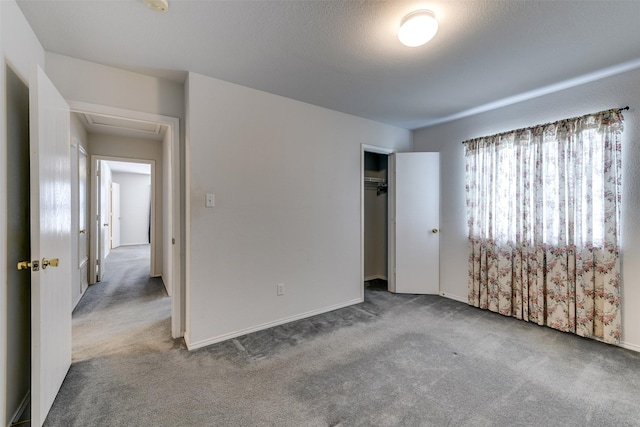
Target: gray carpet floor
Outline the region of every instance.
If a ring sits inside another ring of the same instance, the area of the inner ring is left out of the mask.
[[[189,353],[181,340],[170,340],[170,302],[159,279],[148,279],[148,259],[141,255],[141,248],[122,248],[110,254],[106,280],[89,289],[74,314],[74,362],[45,424],[49,426],[625,426],[640,425],[640,354],[484,311],[437,296],[394,295],[375,287],[367,290],[364,303],[234,339]]]

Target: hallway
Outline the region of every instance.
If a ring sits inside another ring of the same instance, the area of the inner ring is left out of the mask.
[[[170,331],[171,299],[167,295],[161,279],[149,277],[149,267],[150,245],[135,245],[133,246],[122,246],[112,250],[107,258],[103,280],[95,285],[89,287],[86,293],[73,312],[73,348],[72,359],[73,363],[112,355],[165,350],[173,347]]]

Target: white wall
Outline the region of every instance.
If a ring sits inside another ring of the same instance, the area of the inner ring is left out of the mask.
[[[48,52],[46,52],[46,73],[65,99],[121,108],[130,110],[184,118],[184,93],[182,84],[95,63]]]
[[[622,257],[623,299],[622,303],[623,333],[622,341],[626,347],[640,351],[640,290],[640,236],[640,172],[640,152],[637,145],[640,138],[640,70],[635,70],[489,112],[420,130],[414,131],[414,151],[439,151],[441,155],[441,250],[440,263],[441,291],[448,296],[465,301],[467,297],[467,229],[466,224],[464,150],[462,142],[468,139],[577,116],[615,107],[631,106],[631,110],[624,113],[625,125],[623,145]]]
[[[120,241],[121,245],[136,245],[149,243],[148,238],[150,195],[151,175],[131,173],[113,172],[112,177],[113,182],[120,184]]]
[[[111,157],[124,157],[136,159],[151,160],[155,161],[155,219],[156,223],[154,239],[154,245],[156,246],[155,257],[155,271],[150,272],[152,276],[161,276],[163,269],[163,212],[162,214],[163,199],[162,175],[157,171],[162,171],[163,157],[163,147],[160,141],[95,134],[89,134],[89,155],[97,155]]]
[[[0,128],[4,131],[0,132],[0,170],[6,171],[7,134],[4,130],[7,129],[6,100],[6,85],[5,66],[9,65],[24,82],[28,81],[32,67],[37,64],[44,68],[45,57],[43,49],[15,2],[11,0],[1,0],[0,5],[0,68]],[[15,325],[7,323],[6,315],[1,315],[0,320],[0,388],[0,422],[7,425],[17,408],[12,404],[8,408],[7,403],[7,395],[14,392],[15,384],[7,384],[7,351],[13,350],[6,347],[8,331],[14,332]],[[0,313],[7,313],[6,295],[7,291],[7,269],[16,267],[7,263],[7,246],[3,243],[0,247]],[[7,178],[5,173],[0,173],[0,242],[7,242]]]
[[[190,72],[185,90],[187,94],[187,149],[189,210],[189,275],[187,286],[187,344],[193,348],[293,319],[355,303],[361,300],[361,282],[360,235],[361,143],[406,150],[410,149],[411,135],[409,131],[366,120],[203,76]],[[208,191],[215,194],[216,208],[205,208],[205,195]],[[276,296],[277,283],[285,283],[285,296]]]

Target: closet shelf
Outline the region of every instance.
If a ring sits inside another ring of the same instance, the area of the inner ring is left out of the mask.
[[[372,183],[386,184],[387,182],[387,180],[382,178],[368,177],[364,177],[364,182],[367,183],[367,182]]]

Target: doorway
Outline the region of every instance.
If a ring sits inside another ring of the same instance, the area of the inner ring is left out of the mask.
[[[361,168],[360,172],[361,184],[361,296],[364,301],[365,289],[388,291],[389,270],[391,267],[389,263],[388,212],[389,194],[388,156],[395,151],[388,148],[361,144]]]
[[[76,101],[69,101],[72,113],[84,121],[83,125],[89,134],[94,135],[91,139],[89,152],[91,156],[102,156],[104,160],[135,161],[133,162],[147,161],[151,159],[139,145],[132,145],[129,138],[155,140],[161,151],[159,159],[154,157],[156,165],[152,182],[155,186],[152,192],[161,203],[155,207],[155,232],[157,252],[152,257],[151,276],[157,275],[161,277],[171,298],[171,337],[176,338],[184,335],[184,287],[181,279],[183,269],[181,257],[182,230],[181,219],[182,215],[180,186],[181,178],[180,163],[179,122],[177,118]],[[89,254],[89,268],[95,270],[96,254]],[[90,184],[90,193],[95,193],[94,184]],[[94,180],[96,170],[92,171],[90,176]],[[95,251],[93,243],[89,249]],[[89,277],[96,277],[92,272]],[[88,224],[91,228],[93,220]]]
[[[364,176],[363,180],[364,186],[364,288],[388,291],[388,154],[364,152]]]
[[[170,296],[172,292],[169,284],[164,279],[165,275],[162,263],[163,246],[162,229],[158,223],[162,221],[161,211],[164,201],[157,196],[163,194],[162,187],[158,188],[157,182],[161,180],[156,175],[156,160],[141,159],[96,155],[91,155],[92,180],[91,215],[93,219],[91,226],[92,234],[90,254],[91,263],[94,267],[90,272],[90,283],[101,282],[106,270],[105,261],[111,250],[123,245],[148,245],[150,251],[148,272],[151,277],[162,277]]]
[[[365,295],[365,286],[383,287],[386,280],[386,290],[393,293],[422,294],[439,294],[439,153],[417,152],[397,153],[390,149],[362,144],[361,150],[361,266],[362,300]],[[380,266],[382,260],[386,260],[386,273]],[[386,239],[378,237],[386,234]]]
[[[5,405],[7,418],[2,420],[3,426],[19,420],[27,408],[31,381],[31,286],[29,271],[17,271],[16,266],[19,261],[30,259],[31,254],[30,213],[29,195],[30,191],[29,126],[29,88],[9,66],[5,66],[7,133],[7,196],[7,246],[10,250],[5,251],[7,255],[6,332],[6,383],[2,385],[5,392],[5,401],[0,403]]]
[[[111,249],[123,246],[151,244],[155,225],[153,219],[154,215],[153,184],[155,180],[155,162],[116,161],[110,160],[105,162],[111,171],[111,182],[109,220],[111,227],[110,233]]]

